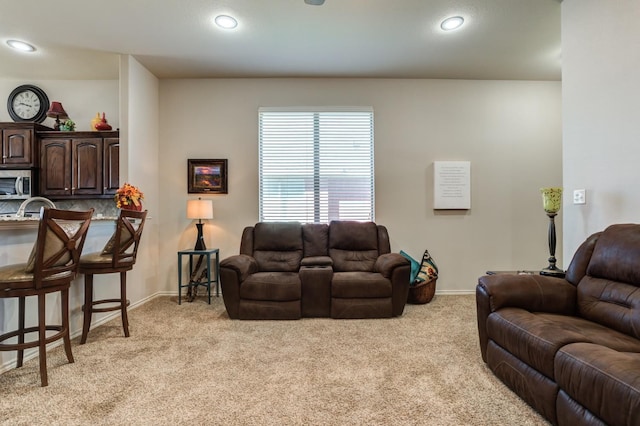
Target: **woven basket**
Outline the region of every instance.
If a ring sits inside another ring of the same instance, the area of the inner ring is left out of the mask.
[[[432,280],[427,282],[423,282],[414,286],[410,286],[407,302],[411,304],[425,304],[430,302],[434,296],[435,292],[437,278]]]

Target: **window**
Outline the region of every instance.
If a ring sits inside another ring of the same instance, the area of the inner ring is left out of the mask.
[[[304,223],[327,223],[333,220],[348,220],[373,221],[374,204],[373,113],[372,108],[317,110],[305,109],[259,108],[259,163],[260,221],[298,221]]]

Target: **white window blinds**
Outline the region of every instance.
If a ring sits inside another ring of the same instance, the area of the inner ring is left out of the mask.
[[[367,108],[333,109],[329,110],[303,109],[259,108],[259,187],[260,221],[298,221],[304,223],[327,223],[332,220],[374,220],[374,180],[373,109]]]

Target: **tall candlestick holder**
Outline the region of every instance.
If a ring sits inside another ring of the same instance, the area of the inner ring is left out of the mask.
[[[548,188],[541,188],[544,210],[549,218],[548,237],[549,255],[548,262],[549,262],[548,266],[540,271],[540,274],[549,276],[564,277],[565,272],[560,269],[556,266],[556,259],[555,255],[556,245],[556,239],[555,218],[561,206],[562,196],[562,188],[552,187]]]

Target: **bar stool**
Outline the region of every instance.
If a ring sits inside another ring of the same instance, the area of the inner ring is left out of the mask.
[[[85,344],[90,327],[93,313],[107,312],[120,310],[125,337],[129,337],[127,309],[130,303],[126,296],[126,273],[133,268],[136,261],[137,252],[147,214],[146,210],[142,212],[122,209],[118,217],[114,233],[101,252],[90,253],[82,256],[79,263],[79,273],[84,274],[84,304],[83,308],[84,316],[82,334],[80,344]],[[93,300],[93,274],[110,274],[112,273],[120,273],[120,298]],[[96,305],[112,304],[109,306],[95,308]]]
[[[67,359],[70,364],[74,362],[70,344],[69,325],[69,288],[78,271],[78,264],[94,209],[84,212],[53,209],[44,206],[41,210],[36,242],[27,263],[8,265],[0,268],[0,298],[18,298],[18,329],[0,335],[0,351],[18,350],[17,369],[23,365],[24,349],[39,347],[39,362],[41,383],[43,387],[48,385],[46,358],[46,345],[62,338]],[[61,325],[46,324],[46,294],[61,292]],[[38,296],[38,326],[25,327],[25,299],[29,296]],[[25,334],[38,333],[37,339],[25,343]],[[1,343],[12,337],[17,337],[18,343]],[[47,331],[56,331],[54,335],[47,336]]]

